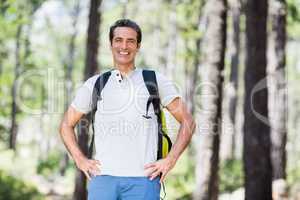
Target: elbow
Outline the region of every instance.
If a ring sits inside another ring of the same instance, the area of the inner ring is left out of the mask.
[[[63,138],[64,134],[66,133],[68,128],[71,128],[69,127],[68,126],[65,120],[62,120],[59,126],[59,133],[62,138]]]
[[[196,123],[192,116],[191,115],[187,115],[184,121],[182,122],[184,122],[183,125],[191,137],[194,133],[196,128]]]
[[[192,118],[190,122],[190,126],[191,134],[193,135],[195,131],[196,127],[196,123],[194,119]]]
[[[61,137],[62,137],[64,130],[64,124],[63,126],[64,122],[62,121],[59,126],[59,133]]]

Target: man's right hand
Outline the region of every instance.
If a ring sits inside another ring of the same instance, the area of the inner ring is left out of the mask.
[[[84,173],[88,179],[89,180],[91,180],[91,176],[101,175],[100,174],[101,164],[98,160],[88,159],[85,157],[78,159],[75,161],[76,165],[80,170],[84,172]]]
[[[74,108],[70,106],[64,116],[62,121],[60,125],[60,134],[63,141],[75,162],[77,167],[82,171],[83,171],[86,176],[90,181],[91,177],[91,176],[100,175],[100,169],[101,163],[97,160],[90,159],[86,158],[80,149],[77,143],[77,141],[75,135],[74,128],[78,122],[82,117],[85,114],[78,111]]]

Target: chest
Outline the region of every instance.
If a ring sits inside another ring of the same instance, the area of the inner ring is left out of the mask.
[[[102,99],[97,102],[97,106],[99,114],[104,114],[108,115],[117,114],[121,115],[122,113],[128,114],[129,111],[132,114],[143,114],[145,113],[147,101],[149,97],[149,93],[142,78],[142,77],[129,78],[121,79],[116,79],[115,77],[111,77],[103,89],[101,93]]]

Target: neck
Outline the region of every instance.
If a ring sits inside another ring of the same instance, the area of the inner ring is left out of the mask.
[[[128,74],[129,73],[135,69],[135,68],[134,64],[128,65],[121,65],[115,64],[115,68],[120,71],[122,75]]]

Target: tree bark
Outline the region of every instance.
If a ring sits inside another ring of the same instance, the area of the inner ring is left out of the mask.
[[[220,156],[221,160],[227,160],[234,159],[235,146],[236,124],[237,101],[238,99],[238,81],[239,67],[240,45],[240,14],[241,4],[240,0],[233,0],[230,4],[230,19],[232,22],[232,28],[233,32],[231,35],[231,42],[230,63],[230,67],[231,67],[229,80],[228,87],[225,92],[226,92],[225,99],[226,97],[225,103],[226,103],[224,115],[226,116],[225,118],[226,126],[222,138],[222,142]]]
[[[198,122],[200,126],[198,134],[200,145],[197,146],[196,186],[196,189],[193,196],[195,200],[216,200],[218,197],[218,176],[219,154],[219,138],[221,131],[221,124],[220,126],[222,107],[222,94],[224,77],[223,77],[225,49],[226,45],[226,36],[227,0],[212,0],[207,2],[206,8],[208,15],[208,21],[206,30],[204,43],[205,47],[204,52],[204,60],[203,67],[201,70],[201,78],[203,86],[202,89],[201,101],[202,109],[200,114],[201,118],[201,122]],[[204,125],[207,127],[200,127]]]
[[[99,44],[99,32],[100,28],[101,16],[100,8],[102,0],[91,0],[90,8],[89,13],[89,20],[87,36],[86,55],[84,74],[84,80],[86,80],[90,77],[97,73],[98,69],[98,64],[97,59]],[[88,153],[88,142],[89,138],[88,136],[90,120],[90,115],[85,115],[80,121],[78,127],[78,143],[80,148],[86,156]],[[76,179],[75,190],[73,196],[73,200],[87,200],[86,182],[86,178],[83,172],[77,169],[76,175]]]
[[[285,59],[286,55],[285,51],[286,37],[286,4],[285,0],[272,0],[270,6],[270,18],[272,26],[271,30],[270,45],[270,61],[268,67],[268,78],[269,100],[269,108],[271,128],[271,157],[273,172],[273,179],[286,179],[286,150],[285,150],[287,138],[287,129],[286,125],[287,113],[287,103],[286,98],[287,90],[286,86],[285,63]]]
[[[189,64],[187,57],[185,59],[185,65],[186,87],[186,92],[185,96],[186,96],[187,107],[190,112],[191,112],[194,116],[196,107],[195,100],[195,99],[197,84],[199,77],[199,70],[200,64],[201,58],[200,60],[201,54],[201,49],[202,37],[198,36],[195,40],[195,52],[192,52],[194,56],[192,62],[193,63]],[[201,21],[203,16],[202,14],[203,12],[204,2],[201,2],[198,8],[196,8],[198,11],[197,21],[192,26],[193,30],[191,31],[197,31],[201,32],[200,27]],[[189,47],[186,47],[187,51],[190,51]],[[188,40],[186,40],[185,44],[188,44]],[[189,66],[189,65],[191,65],[191,70]]]
[[[86,80],[90,77],[94,75],[98,70],[98,65],[97,58],[99,46],[99,34],[100,30],[101,16],[100,7],[102,0],[91,0],[91,4],[89,14],[89,21],[87,37],[86,52],[86,56],[84,74],[84,80]]]
[[[267,26],[267,15],[268,5],[267,0],[247,0],[245,10],[246,8],[246,59],[245,82],[245,90],[244,113],[245,118],[244,127],[244,149],[243,153],[245,176],[245,194],[246,200],[272,200],[272,195],[271,181],[272,173],[270,155],[270,133],[268,117],[268,93],[266,85],[266,54],[267,34],[266,30]]]
[[[194,116],[195,112],[195,107],[196,109],[195,102],[195,94],[197,85],[196,85],[199,78],[199,73],[201,49],[202,38],[200,37],[201,38],[197,38],[195,44],[196,42],[196,55],[193,62],[193,67],[190,81],[190,87],[187,88],[189,92],[188,99],[189,97],[188,105],[189,105],[188,107],[190,111]],[[202,15],[200,14],[203,8],[200,5],[199,15],[198,17],[197,28],[199,28],[201,21],[201,19]]]
[[[18,111],[18,108],[16,100],[17,90],[17,81],[19,77],[21,72],[20,55],[20,51],[21,35],[23,27],[23,25],[18,25],[16,36],[16,40],[15,59],[15,63],[16,61],[14,72],[14,79],[12,89],[12,95],[11,114],[11,124],[10,131],[9,144],[9,148],[16,150],[17,131],[18,131],[17,123],[16,119]]]

